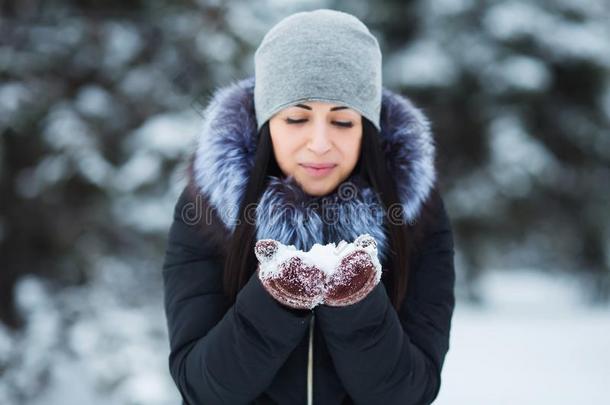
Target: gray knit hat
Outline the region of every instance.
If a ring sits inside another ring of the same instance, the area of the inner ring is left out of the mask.
[[[382,91],[382,54],[377,40],[357,17],[344,12],[328,9],[318,9],[313,11],[297,12],[283,19],[267,32],[255,53],[255,107],[258,129],[277,112],[288,106],[310,100],[322,101],[345,105],[357,111],[370,121],[379,129]]]

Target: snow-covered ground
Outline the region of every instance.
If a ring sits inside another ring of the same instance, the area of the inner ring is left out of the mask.
[[[479,308],[458,301],[452,323],[451,346],[446,358],[441,389],[435,405],[467,404],[471,405],[534,404],[541,405],[606,404],[610,395],[610,308],[588,308],[576,283],[568,278],[544,275],[529,271],[514,271],[510,273],[492,272],[482,279],[481,287],[485,293],[487,305]]]
[[[465,404],[472,405],[531,404],[544,405],[603,404],[610,393],[610,308],[591,308],[584,303],[582,290],[572,278],[525,270],[508,272],[488,271],[478,285],[483,293],[484,303],[479,308],[458,300],[452,324],[451,346],[446,358],[441,390],[435,404],[444,405]],[[63,292],[61,297],[54,297],[40,280],[29,276],[20,283],[17,290],[19,303],[29,322],[24,335],[15,336],[0,327],[0,364],[9,367],[0,374],[0,404],[57,405],[97,404],[130,405],[178,405],[181,401],[167,370],[168,343],[165,331],[165,320],[160,302],[143,307],[123,307],[113,297],[117,291],[101,280],[93,286]],[[72,319],[67,326],[60,326],[62,319]]]

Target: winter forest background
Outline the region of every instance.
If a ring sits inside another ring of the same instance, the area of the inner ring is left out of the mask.
[[[610,374],[610,129],[610,3],[604,0],[527,0],[258,1],[0,0],[0,404],[83,404],[168,405],[180,402],[167,368],[168,345],[162,303],[161,267],[172,209],[184,182],[185,159],[194,144],[201,111],[215,88],[253,73],[253,52],[267,30],[286,14],[325,6],[349,12],[361,18],[379,39],[384,55],[384,85],[407,95],[430,116],[438,146],[440,182],[456,238],[457,304],[438,404],[542,404],[607,403]]]

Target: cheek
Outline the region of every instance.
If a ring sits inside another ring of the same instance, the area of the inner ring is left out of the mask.
[[[346,160],[346,162],[350,162],[351,165],[358,160],[360,153],[361,141],[361,137],[355,137],[350,139],[347,139],[342,143],[341,147],[343,155]]]
[[[281,168],[285,171],[287,170],[292,171],[297,163],[295,159],[296,157],[299,146],[296,142],[285,139],[280,140],[282,141],[274,140],[273,145],[273,149],[276,160]]]

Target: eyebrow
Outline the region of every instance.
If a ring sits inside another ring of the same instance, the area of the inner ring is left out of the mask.
[[[344,109],[348,109],[350,107],[344,106],[337,106],[331,108],[330,111],[335,111]],[[308,110],[312,110],[313,109],[309,106],[302,104],[296,104],[295,107],[298,107],[303,108]]]

